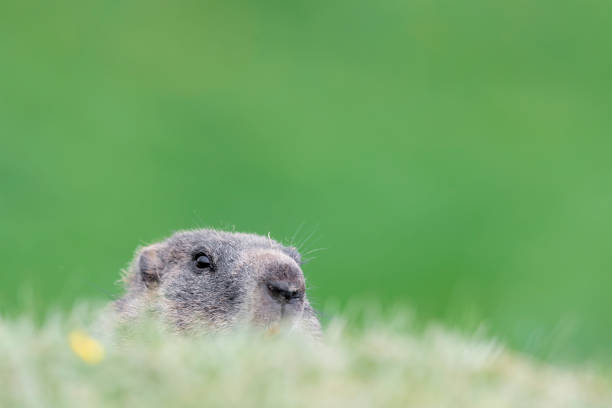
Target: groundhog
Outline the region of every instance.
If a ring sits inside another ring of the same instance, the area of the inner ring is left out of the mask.
[[[199,329],[215,332],[235,327],[243,324],[267,329],[285,327],[301,331],[315,338],[319,337],[321,329],[316,315],[307,298],[305,280],[301,267],[301,256],[296,248],[284,246],[270,238],[252,234],[223,232],[211,229],[179,231],[166,240],[138,249],[130,266],[123,274],[122,280],[126,291],[124,296],[114,302],[113,308],[121,321],[128,322],[144,314],[152,314],[180,331]]]

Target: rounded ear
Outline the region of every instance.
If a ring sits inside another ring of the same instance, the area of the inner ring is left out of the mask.
[[[160,255],[160,251],[162,247],[162,244],[158,243],[143,248],[139,253],[139,256],[137,266],[139,270],[141,279],[147,287],[151,287],[159,283],[164,266]]]

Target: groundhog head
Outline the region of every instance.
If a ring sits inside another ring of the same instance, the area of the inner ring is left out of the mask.
[[[179,232],[164,241],[139,249],[129,269],[124,275],[126,294],[115,303],[120,314],[127,318],[133,318],[146,312],[155,314],[179,329],[203,328],[214,331],[226,329],[244,323],[264,328],[276,327],[281,324],[308,332],[315,335],[320,331],[320,325],[307,299],[305,281],[301,266],[301,256],[295,248],[283,246],[270,238],[251,234],[231,233],[206,229]]]

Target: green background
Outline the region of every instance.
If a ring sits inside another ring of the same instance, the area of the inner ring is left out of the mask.
[[[291,1],[4,1],[0,5],[0,311],[14,315],[32,302],[39,311],[68,306],[82,298],[107,298],[120,292],[114,282],[137,246],[163,238],[176,229],[211,226],[268,234],[279,240],[306,240],[306,249],[326,248],[304,267],[316,306],[372,299],[384,305],[408,304],[422,321],[439,320],[468,329],[483,320],[491,333],[516,348],[544,358],[607,360],[612,354],[612,137],[612,4],[608,1],[488,1],[299,0]]]

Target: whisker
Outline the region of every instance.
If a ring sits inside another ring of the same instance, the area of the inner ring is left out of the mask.
[[[306,222],[302,221],[295,232],[292,236],[290,241],[290,245],[294,246],[296,237],[302,229]]]
[[[318,224],[313,230],[298,246],[298,250],[302,250],[301,249],[314,235],[317,231],[318,227]]]
[[[316,248],[305,252],[303,252],[303,255],[309,255],[309,254],[325,250],[328,250],[328,248]]]
[[[316,259],[318,257],[308,257],[310,258],[306,258],[302,259],[302,265],[306,264]]]

